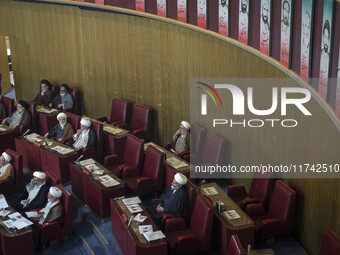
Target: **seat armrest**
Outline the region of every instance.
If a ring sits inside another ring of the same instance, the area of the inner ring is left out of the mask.
[[[105,116],[101,116],[103,117],[97,117],[96,120],[103,122],[109,123],[108,118]]]
[[[263,220],[261,225],[260,232],[260,241],[266,240],[277,237],[279,233],[281,224],[280,220],[276,218],[271,218],[269,219]]]
[[[229,185],[228,188],[228,193],[226,194],[232,198],[243,197],[247,197],[248,195],[246,191],[244,186],[242,185]]]
[[[111,155],[104,157],[104,165],[105,167],[114,165],[119,164],[119,160],[118,155],[114,154],[115,155]]]
[[[56,221],[52,221],[54,222],[50,222],[42,224],[42,228],[44,233],[47,234],[47,232],[52,231],[50,232],[60,231],[60,223]]]
[[[96,158],[96,150],[95,146],[92,146],[84,148],[82,150],[82,155],[83,155],[85,159],[90,158]]]
[[[122,170],[122,179],[125,179],[131,177],[140,175],[140,173],[137,167],[131,166],[122,165],[124,166],[119,168],[123,169]]]
[[[186,155],[190,154],[190,150],[184,150],[186,151],[182,151],[179,155],[180,158],[182,158]]]
[[[244,211],[246,207],[246,206],[250,204],[260,203],[258,202],[260,201],[256,198],[245,198],[247,199],[243,199],[241,202],[240,208],[241,207]]]
[[[171,148],[171,143],[166,143],[164,147],[166,150],[170,150]]]
[[[247,205],[245,211],[249,217],[250,216],[251,218],[255,217],[265,215],[265,210],[262,204],[258,203],[254,204],[251,204]]]
[[[162,221],[162,225],[164,225],[165,221],[170,218],[171,218],[171,215],[168,213],[164,213],[162,216],[161,223]],[[158,199],[155,199],[156,202]]]
[[[152,189],[154,185],[153,184],[153,179],[150,177],[141,177],[136,180],[137,184],[137,190],[138,194],[144,194],[148,193]]]
[[[132,133],[134,135],[141,139],[144,138],[145,133],[143,129],[135,129],[137,130],[133,130]]]
[[[184,222],[183,218],[168,218],[165,220],[164,227],[164,231],[166,232],[170,232],[175,231],[188,229],[187,228],[185,221]]]
[[[192,234],[189,234],[185,235],[181,235],[177,237],[176,243],[176,247],[175,254],[179,254],[184,247],[188,253],[186,254],[195,254],[196,252],[199,248],[197,245],[198,242],[196,237]]]

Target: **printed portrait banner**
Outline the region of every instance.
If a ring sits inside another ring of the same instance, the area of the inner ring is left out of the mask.
[[[162,17],[166,17],[167,15],[167,4],[166,0],[157,0],[157,15]]]
[[[201,28],[206,29],[207,27],[207,0],[197,0],[197,26]]]
[[[136,7],[136,11],[145,12],[145,0],[135,0]]]
[[[187,21],[187,0],[178,0],[177,3],[177,16],[178,21],[186,23]]]
[[[311,53],[311,45],[312,19],[313,1],[309,0],[302,0],[301,25],[301,45],[300,66],[300,77],[306,81],[307,83],[308,81],[308,77],[309,77],[311,61],[310,57]]]
[[[227,37],[228,37],[228,33],[229,21],[228,23],[229,17],[229,0],[219,0],[219,24],[219,34],[223,35]]]
[[[105,5],[105,4],[104,0],[95,0],[95,4],[104,5]]]
[[[290,52],[290,46],[292,27],[292,0],[282,0],[281,5],[281,32],[280,53],[280,62],[284,67],[289,68]]]
[[[338,61],[337,76],[337,81],[336,96],[335,109],[335,113],[338,119],[340,120],[340,44],[339,47],[339,51],[338,55],[339,55]]]
[[[332,21],[333,7],[333,0],[324,0],[323,18],[322,25],[322,32],[321,37],[322,35],[321,46],[320,66],[319,81],[318,92],[321,98],[325,101],[327,101],[328,80],[329,72],[329,68],[331,52],[330,44],[331,42]]]
[[[271,36],[270,32],[271,10],[271,1],[269,0],[261,0],[261,7],[260,26],[260,51],[268,56],[269,56],[270,52],[270,36]]]
[[[248,36],[249,18],[249,0],[239,0],[239,24],[238,39],[241,43],[248,44]]]

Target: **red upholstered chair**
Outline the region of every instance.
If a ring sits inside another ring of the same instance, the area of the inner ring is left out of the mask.
[[[319,254],[320,255],[338,255],[340,252],[340,239],[332,230],[328,229],[325,234],[323,240]]]
[[[63,204],[64,210],[64,217],[61,223],[57,221],[46,223],[43,224],[41,230],[40,242],[43,244],[66,236],[71,234],[72,232],[72,197],[70,193],[61,185],[60,184],[55,187],[57,187],[62,191],[62,195],[60,199],[61,203]]]
[[[18,192],[22,189],[23,185],[23,170],[22,155],[10,149],[6,149],[6,153],[8,153],[12,158],[11,164],[13,165],[15,173],[14,180],[12,181],[0,181],[0,193],[7,195],[7,194],[11,194],[17,192]]]
[[[245,212],[255,221],[255,227],[258,232],[258,236],[261,241],[273,238],[290,233],[292,229],[293,223],[294,213],[294,209],[296,196],[296,192],[284,183],[281,181],[276,181],[274,187],[273,193],[270,202],[268,212],[267,214],[262,204],[258,203],[252,204],[247,205]]]
[[[150,193],[160,191],[163,189],[163,176],[164,168],[163,164],[165,156],[165,154],[154,147],[150,145],[147,149],[145,156],[143,171],[142,175],[137,171],[128,169],[124,169],[123,176],[124,181],[127,186],[134,194],[141,195],[149,194]]]
[[[188,179],[186,186],[187,191],[189,199],[188,212],[186,219],[178,218],[171,218],[170,214],[163,214],[162,219],[162,224],[165,231],[166,232],[173,231],[179,228],[183,229],[190,225],[191,220],[193,212],[197,194],[197,188],[195,184],[194,184],[189,180]]]
[[[75,114],[78,114],[79,116],[80,112],[80,94],[79,90],[78,90],[74,88],[72,89],[70,89],[69,93],[72,95],[73,99],[73,106],[71,111],[69,111]]]
[[[150,141],[152,138],[152,120],[153,122],[151,108],[149,107],[137,104],[134,104],[133,107],[131,122],[131,126],[130,129],[133,135],[137,136],[138,138],[142,139],[146,142]]]
[[[117,98],[113,98],[112,103],[110,119],[110,121],[109,122],[107,117],[100,117],[96,119],[99,120],[121,128],[128,129],[128,126],[131,115],[131,105],[128,101],[121,99]]]
[[[4,104],[7,111],[6,114],[7,112],[7,116],[16,110],[14,103],[14,99],[3,96],[1,96],[2,100],[2,101]]]
[[[97,138],[96,142],[96,146],[88,147],[87,147],[82,150],[82,154],[84,157],[85,158],[94,158],[98,160],[101,160],[103,157],[103,124],[97,123],[93,121],[91,123],[91,128],[95,133]]]
[[[120,177],[122,176],[124,171],[129,171],[130,175],[134,170],[136,174],[139,174],[143,158],[143,148],[144,144],[142,140],[132,135],[128,134],[126,140],[124,152],[123,160],[124,161],[120,162],[117,154],[104,157],[104,166],[117,176]]]
[[[72,113],[66,112],[65,113],[67,116],[67,121],[73,126],[75,133],[80,127],[80,123],[81,117],[78,115]]]
[[[245,188],[243,185],[232,185],[228,186],[228,194],[243,210],[249,203],[259,203],[263,204],[266,211],[268,208],[274,184],[274,179],[270,178],[270,175],[265,176],[261,173],[255,173],[252,182],[249,193],[248,195]],[[258,177],[267,177],[265,178],[256,178]]]
[[[32,132],[38,133],[39,131],[39,118],[38,114],[36,110],[36,104],[34,102],[30,101],[31,102],[26,102],[29,106],[28,111],[30,112],[31,116],[31,127],[27,127],[26,130],[29,128],[31,129],[31,133]]]
[[[190,130],[190,132],[192,135],[194,141],[192,144],[195,146],[189,151],[185,151],[181,152],[182,158],[188,162],[190,162],[190,159],[193,158],[199,158],[201,154],[201,151],[202,149],[205,136],[205,129],[197,125],[193,124],[192,123]]]
[[[224,153],[226,145],[226,140],[215,135],[211,133],[207,133],[205,137],[204,147],[203,148],[202,153],[200,158],[196,157],[195,159],[191,159],[191,162],[197,165],[216,165],[217,163],[221,163],[222,157]]]
[[[204,198],[199,194],[198,194],[195,201],[195,204],[191,220],[190,229],[183,229],[177,228],[177,231],[166,232],[166,237],[169,244],[171,250],[173,254],[193,254],[199,252],[206,252],[210,248],[211,234],[213,216],[213,212],[212,208]],[[185,224],[181,225],[184,226]]]
[[[246,255],[246,253],[243,248],[237,235],[232,235],[229,242],[227,250],[226,255]]]

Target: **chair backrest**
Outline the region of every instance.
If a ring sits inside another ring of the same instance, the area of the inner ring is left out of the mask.
[[[143,148],[144,144],[143,141],[136,137],[132,135],[128,134],[126,139],[126,143],[124,153],[124,163],[127,163],[138,167],[139,169],[141,166],[142,159],[143,153]]]
[[[191,221],[191,219],[194,207],[197,194],[196,187],[190,180],[188,180],[186,186],[189,199],[189,201],[187,221],[189,224]]]
[[[202,196],[203,195],[198,194],[195,199],[195,203],[192,215],[190,227],[191,232],[196,236],[198,244],[199,247],[197,247],[201,252],[206,251],[210,248],[211,234],[213,216],[213,212],[212,208],[208,203]]]
[[[205,135],[205,129],[201,127],[194,124],[192,124],[190,130],[190,132],[194,138],[194,148],[192,148],[192,151],[195,152],[197,157],[200,157],[200,153],[202,149]]]
[[[72,233],[72,197],[70,193],[60,184],[59,183],[56,187],[60,189],[62,191],[62,195],[60,199],[61,203],[62,202],[64,209],[64,217],[62,222],[61,223],[62,235],[67,235]]]
[[[102,159],[103,157],[103,125],[102,123],[98,123],[93,121],[91,124],[91,129],[95,132],[97,140],[96,141],[96,155],[97,159]]]
[[[38,132],[39,130],[39,118],[38,114],[36,110],[36,104],[32,101],[30,102],[25,102],[29,104],[29,108],[28,110],[31,115],[31,132]]]
[[[211,133],[207,133],[205,137],[205,141],[202,153],[201,161],[200,164],[205,164],[209,163],[214,164],[220,163],[221,157],[224,152],[225,146],[225,139],[219,137]]]
[[[263,204],[266,209],[268,209],[269,204],[273,189],[274,183],[274,179],[269,177],[271,177],[270,175],[266,176],[266,178],[255,178],[259,176],[260,176],[264,177],[262,173],[255,173],[252,182],[250,190],[249,195],[252,198],[256,198]]]
[[[52,94],[52,98],[53,98],[59,94],[60,92],[60,88],[58,86],[54,85],[53,85],[51,87]]]
[[[269,211],[270,216],[279,219],[281,222],[281,227],[280,231],[282,234],[286,233],[290,233],[292,228],[293,222],[294,209],[296,194],[296,192],[283,182],[279,180],[275,182],[274,188],[269,207]]]
[[[18,191],[21,190],[21,189],[23,185],[23,168],[22,155],[10,149],[6,149],[6,153],[8,153],[12,158],[11,164],[12,164],[15,170],[15,178],[14,183]]]
[[[69,93],[71,94],[73,98],[73,102],[72,113],[76,114],[80,114],[80,94],[79,90],[78,90],[74,88],[72,89],[70,89]]]
[[[228,248],[227,246],[227,251],[226,255],[246,255],[246,253],[243,248],[237,235],[232,235],[229,241]]]
[[[67,112],[64,113],[67,115],[67,121],[73,126],[75,133],[80,127],[80,123],[81,117],[75,114]]]
[[[2,97],[3,100],[5,107],[6,105],[7,115],[9,115],[16,110],[14,103],[14,99],[3,96]]]
[[[111,114],[110,119],[110,123],[121,121],[127,123],[129,122],[129,116],[131,113],[131,106],[129,102],[128,101],[117,98],[113,98],[112,103]]]
[[[143,176],[150,177],[153,179],[153,182],[157,190],[161,190],[163,186],[163,175],[164,169],[163,163],[165,158],[165,154],[151,145],[146,150],[143,171]]]
[[[329,229],[328,229],[324,235],[323,241],[321,247],[319,254],[320,255],[338,255],[340,252],[340,239],[334,232]]]
[[[145,133],[145,140],[151,139],[152,137],[152,133],[151,129],[152,125],[152,117],[151,108],[143,105],[135,104],[134,103],[131,121],[131,130],[134,131],[132,130],[142,129]]]

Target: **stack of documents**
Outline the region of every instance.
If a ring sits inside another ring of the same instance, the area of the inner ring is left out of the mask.
[[[150,232],[143,233],[143,234],[147,241],[151,241],[159,239],[165,238],[165,235],[161,232],[163,231],[158,230],[160,231]]]
[[[210,196],[211,195],[216,195],[220,193],[214,188],[216,187],[206,187],[208,188],[203,188],[204,191],[206,195]]]
[[[91,164],[94,164],[95,162],[95,160],[91,158],[85,160],[83,160],[78,163],[82,166],[83,166]]]
[[[119,135],[124,133],[126,131],[117,127],[112,126],[104,125],[103,130],[105,132],[110,133],[114,135]]]
[[[26,138],[26,139],[33,143],[36,142],[41,142],[42,140],[38,138],[39,135],[35,133],[31,133],[33,134],[30,134],[24,137]]]
[[[122,199],[122,201],[126,207],[127,207],[130,212],[131,213],[135,213],[142,212],[143,210],[139,204],[140,203],[141,203],[140,199],[136,196],[131,198]]]
[[[236,219],[240,218],[240,215],[234,210],[229,210],[222,213],[229,219]]]
[[[15,229],[13,228],[21,229],[28,226],[32,225],[33,223],[22,216],[20,213],[16,212],[9,215],[7,216],[11,219],[4,221],[3,220],[3,225],[4,224],[9,228]]]
[[[188,166],[188,164],[183,161],[178,159],[174,157],[170,158],[169,157],[166,161],[166,163],[170,165],[176,169],[177,169]]]
[[[119,182],[115,180],[110,176],[108,175],[103,175],[105,176],[98,177],[98,178],[102,184],[106,187],[109,187],[119,185]]]
[[[58,152],[59,153],[64,155],[74,151],[74,149],[70,148],[63,147],[58,145],[59,146],[57,146],[50,148]]]

